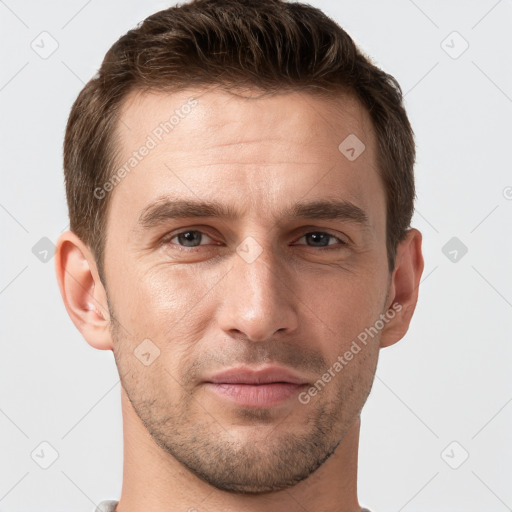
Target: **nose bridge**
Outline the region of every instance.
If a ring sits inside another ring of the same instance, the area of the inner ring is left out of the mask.
[[[269,246],[262,247],[253,240],[246,240],[237,249],[237,254],[233,255],[233,264],[223,291],[223,295],[220,320],[222,329],[227,332],[239,331],[249,339],[255,341],[263,341],[272,337],[277,330],[293,331],[297,326],[297,321],[291,285],[287,283],[282,263]]]

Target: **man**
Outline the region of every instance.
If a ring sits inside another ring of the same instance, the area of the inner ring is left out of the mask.
[[[405,336],[415,308],[423,265],[420,232],[410,226],[414,200],[414,140],[398,84],[361,54],[347,34],[319,10],[303,4],[269,0],[198,0],[156,13],[117,41],[106,55],[98,75],[85,86],[73,106],[65,135],[64,165],[71,229],[58,240],[56,266],[59,285],[67,312],[88,343],[96,349],[112,350],[121,380],[124,435],[123,487],[119,500],[104,501],[97,509],[121,512],[150,511],[266,512],[285,511],[360,512],[357,494],[357,463],[360,413],[372,386],[380,350]]]

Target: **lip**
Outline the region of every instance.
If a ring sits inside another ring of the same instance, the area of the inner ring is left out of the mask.
[[[217,384],[258,384],[281,383],[287,383],[299,385],[308,384],[306,380],[293,372],[285,368],[276,366],[267,367],[259,370],[255,370],[245,366],[232,368],[215,374],[204,380],[207,382]]]
[[[254,370],[247,367],[232,368],[214,375],[205,380],[204,385],[219,397],[235,403],[240,406],[255,408],[268,408],[276,406],[294,396],[301,390],[308,386],[307,382],[301,377],[291,371],[281,367],[274,366],[258,370]]]

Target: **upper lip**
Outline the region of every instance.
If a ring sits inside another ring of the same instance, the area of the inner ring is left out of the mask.
[[[217,373],[206,379],[206,382],[218,383],[241,384],[260,384],[282,382],[297,384],[306,384],[307,382],[301,377],[292,371],[282,367],[272,366],[257,370],[246,367],[239,367],[233,368]]]

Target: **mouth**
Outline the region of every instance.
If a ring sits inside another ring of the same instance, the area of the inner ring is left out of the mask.
[[[267,408],[274,407],[290,399],[309,385],[306,380],[293,372],[284,368],[274,366],[256,371],[246,367],[233,368],[213,375],[204,381],[204,385],[218,397],[232,402],[240,406],[256,408]]]

